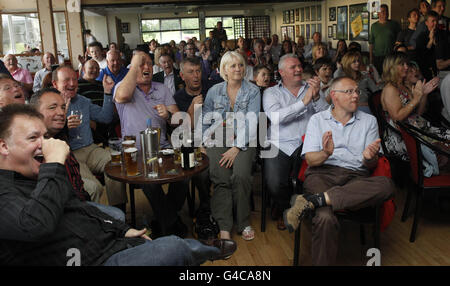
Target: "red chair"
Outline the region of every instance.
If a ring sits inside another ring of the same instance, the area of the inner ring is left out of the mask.
[[[413,225],[410,236],[410,242],[414,242],[416,237],[417,228],[423,201],[425,190],[438,189],[450,189],[450,174],[447,173],[434,176],[428,178],[423,176],[423,157],[421,149],[421,144],[425,145],[437,152],[443,152],[443,150],[425,140],[417,133],[406,125],[405,123],[397,122],[410,159],[411,174],[417,196],[416,203]],[[402,216],[402,221],[406,221],[412,196],[412,191],[408,191]]]
[[[335,211],[335,215],[340,219],[356,222],[360,224],[360,236],[361,244],[365,245],[365,231],[364,224],[373,224],[373,231],[374,247],[380,249],[380,230],[383,232],[393,219],[395,210],[394,199],[389,199],[373,207],[369,207],[354,211],[342,210]],[[379,157],[377,168],[373,171],[372,176],[386,176],[391,178],[391,171],[389,161],[384,157]],[[293,265],[297,267],[299,263],[300,241],[300,235],[301,223],[300,223],[295,233],[294,250],[294,258]],[[299,181],[303,182],[305,178],[304,174],[308,166],[304,159],[298,176]]]

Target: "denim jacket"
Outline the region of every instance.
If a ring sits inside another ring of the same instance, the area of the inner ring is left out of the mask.
[[[213,131],[215,123],[217,127],[226,125],[222,124],[227,118],[226,126],[230,127],[233,126],[235,137],[232,145],[240,148],[244,148],[248,147],[249,143],[256,139],[258,118],[260,109],[261,101],[260,89],[255,85],[243,79],[241,86],[236,97],[236,102],[232,111],[229,98],[227,94],[227,82],[218,83],[209,89],[202,110],[202,134],[208,136],[207,130]],[[238,112],[246,118],[244,127],[244,121],[238,121],[233,124],[230,116],[234,116],[235,119],[239,118]],[[256,121],[250,125],[248,118],[253,115]],[[250,146],[251,147],[256,147],[256,140]],[[245,133],[240,132],[245,128]],[[240,136],[245,134],[245,137]]]

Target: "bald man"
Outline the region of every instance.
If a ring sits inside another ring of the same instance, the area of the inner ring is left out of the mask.
[[[122,66],[122,61],[120,56],[120,52],[117,50],[110,50],[107,54],[106,61],[107,59],[107,67],[103,69],[101,69],[99,76],[98,75],[97,80],[102,81],[105,74],[111,77],[115,83],[116,84],[122,80],[128,72],[128,70],[126,67]]]
[[[41,89],[43,80],[47,74],[51,72],[52,71],[52,67],[56,62],[56,60],[53,54],[49,52],[48,52],[43,55],[41,60],[42,62],[43,69],[42,69],[37,72],[36,73],[34,77],[33,88],[33,92],[36,92]]]

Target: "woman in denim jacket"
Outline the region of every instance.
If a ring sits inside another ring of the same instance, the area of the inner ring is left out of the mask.
[[[212,214],[219,224],[221,238],[230,238],[233,224],[233,209],[235,210],[237,225],[237,232],[242,234],[243,239],[251,241],[254,237],[254,231],[250,225],[250,198],[252,186],[252,164],[255,154],[257,124],[261,101],[260,91],[257,86],[245,80],[246,61],[238,52],[230,51],[223,56],[220,63],[220,75],[225,81],[215,85],[208,91],[202,110],[202,123],[203,139],[210,162],[210,178],[214,185],[214,191],[211,201]]]

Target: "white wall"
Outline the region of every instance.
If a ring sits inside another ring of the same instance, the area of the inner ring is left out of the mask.
[[[84,16],[85,27],[86,29],[90,29],[92,33],[100,43],[102,43],[103,47],[106,47],[108,45],[109,41],[108,29],[107,20],[106,16]]]

